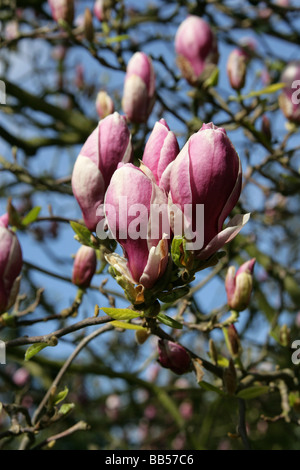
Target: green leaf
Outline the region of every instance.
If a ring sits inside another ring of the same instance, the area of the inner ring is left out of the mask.
[[[254,386],[252,387],[251,387],[244,389],[237,393],[237,397],[242,399],[247,400],[256,398],[261,395],[266,394],[269,392],[269,387],[267,386]]]
[[[115,37],[110,37],[105,39],[105,43],[108,44],[119,43],[125,40],[129,39],[129,35],[127,34],[122,34],[124,35],[113,36]]]
[[[34,222],[35,222],[39,215],[41,210],[41,207],[39,206],[35,206],[22,220],[22,225],[26,227]]]
[[[100,310],[102,310],[108,315],[116,320],[130,320],[136,318],[137,318],[143,315],[143,312],[139,312],[132,310],[128,309],[110,308],[100,308]]]
[[[117,321],[116,319],[116,321],[112,321],[110,324],[117,328],[122,328],[132,330],[142,330],[146,331],[148,330],[140,325],[137,325],[121,321]]]
[[[204,85],[205,88],[217,86],[218,85],[219,77],[219,68],[215,66],[210,76],[205,80]]]
[[[69,413],[75,406],[75,404],[73,403],[68,403],[64,404],[60,407],[59,412],[61,414],[65,415]]]
[[[95,247],[91,241],[91,237],[92,233],[84,226],[83,225],[73,221],[71,221],[70,224],[73,230],[76,234],[80,242],[84,245],[92,247]]]
[[[275,93],[280,90],[286,86],[286,83],[275,83],[277,84],[272,84],[269,86],[260,90],[257,90],[253,91],[246,95],[234,96],[230,96],[229,99],[231,101],[237,101],[244,100],[250,98],[261,96],[265,94],[271,94]]]
[[[200,381],[202,382],[198,382],[201,387],[202,388],[207,391],[212,391],[217,393],[222,396],[226,395],[225,394],[222,390],[209,383],[205,381]]]
[[[179,267],[183,267],[189,270],[193,267],[194,257],[192,252],[188,250],[186,250],[186,241],[184,237],[179,236],[175,236],[173,239],[171,246],[171,256],[174,263]]]
[[[25,355],[25,361],[29,361],[32,357],[38,353],[46,347],[50,345],[49,344],[44,342],[39,342],[41,343],[36,343],[32,345],[26,350]]]
[[[53,347],[57,345],[58,341],[56,337],[54,336],[52,336],[49,340],[48,342],[44,342],[36,343],[33,344],[26,350],[25,355],[25,361],[29,361],[32,357],[48,346]]]
[[[57,394],[54,398],[53,401],[53,405],[56,405],[65,399],[68,394],[69,391],[67,387],[65,387],[65,389]]]
[[[159,313],[156,318],[162,323],[172,328],[178,329],[182,329],[183,325],[177,321],[170,317],[162,313]]]

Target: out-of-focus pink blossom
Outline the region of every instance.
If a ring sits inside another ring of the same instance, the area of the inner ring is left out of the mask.
[[[102,119],[111,114],[114,112],[114,103],[111,97],[105,91],[101,91],[97,94],[96,103],[96,110],[100,119]]]
[[[155,74],[151,59],[143,52],[136,52],[131,58],[127,66],[123,92],[122,105],[123,111],[131,122],[136,123],[143,123],[147,121],[155,102]]]
[[[184,20],[179,27],[176,33],[175,40],[175,48],[177,56],[177,64],[183,76],[191,85],[195,85],[201,75],[208,66],[213,66],[217,64],[219,55],[218,52],[217,41],[208,23],[198,16],[191,15]]]
[[[53,19],[58,22],[58,21],[62,20],[66,22],[71,25],[72,25],[74,18],[74,0],[48,0],[48,3],[50,7]]]

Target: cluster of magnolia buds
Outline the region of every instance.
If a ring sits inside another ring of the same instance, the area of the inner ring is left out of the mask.
[[[196,261],[207,260],[228,242],[234,238],[248,219],[249,215],[237,215],[223,228],[224,222],[235,206],[240,196],[242,175],[239,157],[224,129],[217,127],[211,123],[203,125],[197,133],[193,134],[180,151],[176,137],[163,119],[156,123],[147,141],[140,166],[132,164],[132,149],[130,132],[124,117],[116,112],[100,121],[98,126],[85,143],[75,164],[72,177],[73,192],[80,206],[85,223],[90,231],[95,231],[100,239],[108,232],[122,246],[124,257],[114,253],[106,254],[106,259],[126,281],[133,285],[139,285],[146,289],[151,289],[164,274],[167,268],[170,257],[170,247],[174,238],[181,236],[192,242],[190,250]],[[156,209],[160,212],[157,217]]]
[[[19,242],[15,233],[8,228],[9,221],[7,213],[6,215],[0,217],[0,314],[5,312],[14,305],[19,290],[20,280],[19,276],[22,268],[22,251]]]

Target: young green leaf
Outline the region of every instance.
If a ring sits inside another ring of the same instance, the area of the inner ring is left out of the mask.
[[[69,391],[67,387],[65,387],[64,390],[63,390],[56,395],[53,400],[53,405],[56,405],[62,401],[67,397]]]
[[[68,403],[64,404],[60,407],[59,412],[60,414],[65,415],[69,413],[75,406],[75,404],[73,403]]]
[[[125,322],[126,321],[122,321],[114,320],[116,321],[112,321],[110,324],[117,328],[122,328],[132,330],[142,330],[146,331],[148,330],[140,325],[137,325]]]
[[[162,313],[159,313],[156,318],[162,323],[172,328],[178,329],[182,329],[182,324],[170,317]]]
[[[28,361],[34,356],[46,347],[50,345],[48,343],[40,342],[41,343],[36,343],[32,345],[26,350],[25,355],[25,361]]]
[[[95,247],[92,242],[91,239],[91,237],[92,233],[84,226],[76,222],[72,221],[71,220],[70,224],[73,230],[76,234],[77,235],[80,242],[81,243],[84,245],[88,246]]]
[[[103,308],[105,307],[99,309],[102,310],[108,315],[116,320],[130,320],[142,316],[142,312],[138,312],[133,310],[128,309],[110,308]]]
[[[39,206],[35,206],[22,220],[22,226],[26,226],[25,227],[31,224],[36,221],[40,213],[41,209],[41,207]]]
[[[261,395],[266,394],[269,392],[269,387],[267,386],[254,386],[242,390],[239,392],[238,392],[236,396],[245,400],[252,399],[256,398]]]

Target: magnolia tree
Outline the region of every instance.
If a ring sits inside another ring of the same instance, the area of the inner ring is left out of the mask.
[[[300,9],[297,1],[175,1],[59,0],[1,1],[1,48],[0,184],[1,207],[0,228],[0,399],[0,444],[3,449],[134,449],[190,450],[207,449],[297,449],[300,419],[299,371],[300,355],[299,172],[300,75],[299,44]]]

